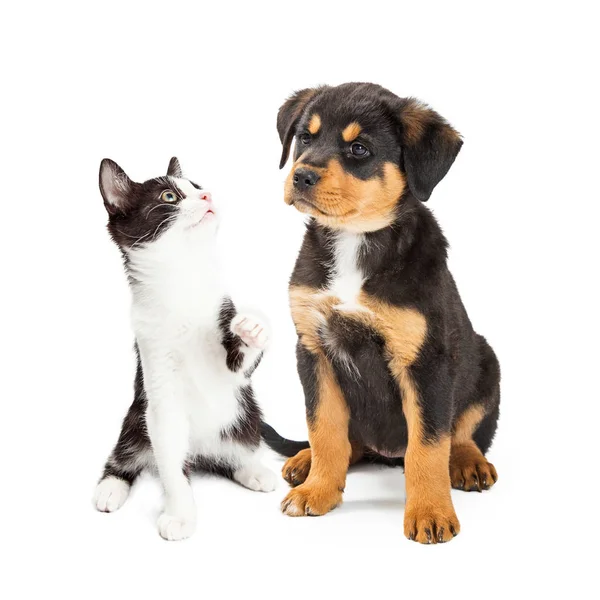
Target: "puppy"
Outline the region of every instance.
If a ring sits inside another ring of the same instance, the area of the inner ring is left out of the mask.
[[[285,184],[285,202],[310,217],[289,287],[291,310],[298,336],[297,351],[298,372],[304,389],[310,444],[285,440],[265,424],[262,435],[272,448],[291,457],[283,467],[284,478],[294,486],[282,503],[282,511],[289,516],[323,515],[341,503],[349,465],[368,455],[392,462],[404,459],[406,485],[405,536],[425,544],[450,541],[461,530],[451,499],[451,487],[467,491],[489,489],[497,480],[496,468],[484,458],[496,431],[500,398],[500,368],[494,352],[483,337],[474,332],[447,265],[447,242],[433,215],[423,204],[454,162],[462,144],[461,136],[438,114],[413,98],[400,98],[380,86],[363,82],[301,90],[288,99],[279,110],[277,125],[283,147],[280,168],[286,164],[292,143],[295,139],[294,163]]]

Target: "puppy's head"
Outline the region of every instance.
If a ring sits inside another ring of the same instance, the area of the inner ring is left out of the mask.
[[[366,83],[348,83],[335,87],[326,86],[297,92],[284,103],[278,112],[277,127],[283,147],[280,169],[287,161],[292,143],[295,139],[294,163],[285,185],[285,201],[302,212],[310,214],[322,224],[333,228],[359,232],[372,231],[385,227],[394,220],[403,197],[409,192],[419,200],[426,201],[450,168],[463,143],[459,135],[440,115],[413,98],[400,98],[378,85]]]

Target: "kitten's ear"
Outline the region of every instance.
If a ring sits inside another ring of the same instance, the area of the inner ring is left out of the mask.
[[[172,157],[169,163],[167,174],[167,176],[178,178],[182,178],[183,174],[177,157]]]
[[[309,88],[298,91],[288,98],[284,104],[280,107],[277,117],[277,130],[283,147],[279,167],[281,170],[287,161],[292,141],[296,132],[296,126],[306,107],[313,98],[328,86],[321,86],[317,88]]]
[[[116,213],[125,211],[134,184],[117,163],[109,159],[105,159],[101,161],[99,177],[99,185],[106,209],[111,215]]]

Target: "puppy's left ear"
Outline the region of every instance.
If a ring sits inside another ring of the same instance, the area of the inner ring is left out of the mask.
[[[177,178],[181,178],[183,174],[178,160],[176,157],[172,157],[169,163],[167,172],[167,176],[169,176]]]
[[[399,121],[401,132],[404,168],[409,188],[415,197],[423,202],[428,200],[434,188],[444,177],[453,163],[463,143],[460,134],[450,126],[448,122],[437,113],[424,104],[413,98],[400,99],[400,104],[395,111]]]
[[[283,147],[279,166],[280,170],[284,166],[288,159],[291,145],[296,131],[296,127],[308,103],[320,93],[327,86],[321,86],[316,88],[309,88],[298,91],[288,98],[284,104],[279,108],[277,119],[277,130]]]

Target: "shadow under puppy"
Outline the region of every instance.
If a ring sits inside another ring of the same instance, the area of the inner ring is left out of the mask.
[[[463,144],[459,134],[438,114],[413,98],[400,98],[380,86],[367,83],[349,83],[334,87],[327,86],[296,92],[279,110],[277,125],[283,148],[280,167],[285,166],[292,143],[295,139],[294,164],[285,184],[285,202],[310,217],[289,287],[291,310],[298,336],[297,351],[298,372],[304,389],[310,444],[286,440],[265,424],[262,436],[273,449],[291,457],[283,468],[284,478],[294,487],[281,504],[283,512],[291,516],[322,515],[341,503],[348,466],[366,456],[392,461],[404,458],[406,485],[405,536],[422,543],[447,542],[460,531],[451,498],[451,487],[469,491],[487,489],[497,481],[496,469],[484,458],[496,431],[500,397],[500,368],[494,352],[483,337],[474,332],[447,265],[447,242],[433,215],[423,204],[449,169]]]
[[[268,341],[268,331],[264,322],[251,311],[238,311],[223,285],[217,251],[216,237],[219,213],[209,193],[183,176],[177,158],[172,158],[166,175],[140,183],[132,181],[116,163],[105,158],[100,167],[100,188],[109,217],[108,228],[123,257],[132,295],[132,323],[136,338],[137,369],[133,402],[124,420],[118,441],[107,461],[95,494],[95,506],[104,513],[116,510],[126,501],[131,485],[144,468],[156,469],[165,491],[165,508],[158,520],[159,533],[164,539],[177,540],[190,536],[196,527],[196,510],[188,476],[193,469],[207,470],[226,476],[253,490],[268,492],[275,488],[275,475],[259,462],[261,411],[254,397],[250,378],[260,361]]]

